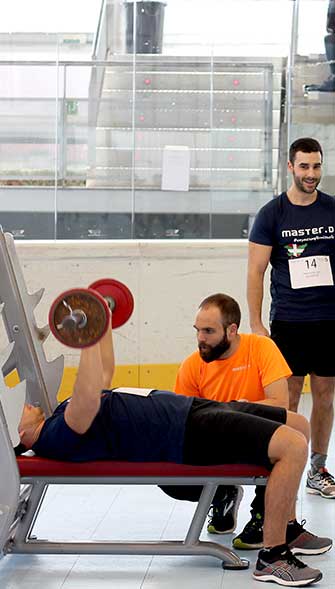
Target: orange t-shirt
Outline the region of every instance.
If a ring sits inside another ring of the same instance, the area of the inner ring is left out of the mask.
[[[254,402],[265,399],[264,387],[282,378],[287,378],[292,374],[288,365],[276,345],[269,337],[252,334],[240,334],[240,345],[233,355],[225,359],[217,360],[207,363],[202,360],[198,350],[192,354],[183,361],[178,371],[175,386],[175,392],[184,395],[202,397],[214,400],[228,402],[234,400],[245,399]]]

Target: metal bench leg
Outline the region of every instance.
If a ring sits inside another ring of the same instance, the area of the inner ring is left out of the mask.
[[[249,560],[241,558],[231,549],[213,542],[203,541],[200,540],[200,535],[209,509],[216,491],[217,485],[213,483],[207,483],[203,488],[198,504],[185,539],[185,545],[196,550],[198,548],[200,553],[202,547],[207,553],[222,559],[222,567],[225,569],[245,569],[249,567]]]

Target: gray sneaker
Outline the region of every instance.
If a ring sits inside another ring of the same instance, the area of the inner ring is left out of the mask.
[[[279,556],[270,556],[269,551],[263,550],[259,552],[255,570],[252,577],[257,580],[266,582],[271,581],[284,586],[304,586],[309,585],[318,581],[322,578],[322,573],[317,569],[311,568],[298,559],[291,553],[289,549],[285,549]]]
[[[296,521],[288,525],[287,528],[286,540],[289,548],[292,554],[317,555],[325,553],[331,549],[333,544],[332,539],[324,537],[319,537],[304,529],[305,519],[300,524]]]
[[[335,480],[333,476],[328,472],[326,468],[321,468],[317,473],[313,475],[312,471],[308,471],[307,478],[306,489],[308,493],[314,494],[318,494],[325,498],[335,499]]]

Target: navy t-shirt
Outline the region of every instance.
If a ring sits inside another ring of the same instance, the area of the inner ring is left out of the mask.
[[[284,192],[261,208],[256,217],[249,237],[250,241],[258,244],[272,246],[272,251],[270,261],[272,267],[271,274],[271,295],[272,299],[270,316],[270,320],[295,321],[304,321],[335,320],[335,295],[334,286],[315,286],[292,289],[289,271],[289,259],[312,256],[329,256],[332,274],[335,279],[335,198],[319,191],[315,202],[307,206],[293,205]]]
[[[177,463],[183,463],[184,434],[186,422],[192,403],[192,398],[165,391],[153,391],[147,396],[111,391],[102,391],[101,403],[99,411],[88,431],[83,434],[76,433],[65,423],[64,412],[69,400],[65,401],[58,406],[51,417],[47,419],[42,429],[38,440],[32,448],[37,455],[48,458],[76,462],[95,460],[154,461],[169,461]]]

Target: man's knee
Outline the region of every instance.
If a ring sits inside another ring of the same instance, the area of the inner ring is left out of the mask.
[[[287,411],[287,418],[286,425],[294,429],[303,434],[308,443],[310,439],[310,426],[309,422],[303,415],[296,413],[292,411]]]
[[[288,380],[289,400],[289,409],[296,412],[298,408],[304,382],[304,377],[291,376]]]
[[[313,374],[312,373],[310,381],[311,383],[311,388],[313,399],[313,404],[322,407],[322,406],[331,410],[333,405],[334,395],[334,385],[335,381],[334,377],[320,377]]]
[[[299,468],[306,463],[308,455],[308,443],[305,434],[286,425],[282,425],[273,434],[268,447],[268,454],[270,461],[274,464],[279,461],[285,459],[289,460]]]

